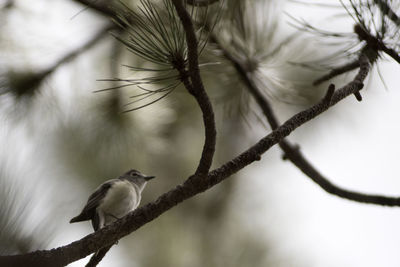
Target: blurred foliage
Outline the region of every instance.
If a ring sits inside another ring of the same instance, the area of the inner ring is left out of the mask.
[[[12,180],[2,163],[0,166],[0,251],[0,255],[16,254],[25,253],[45,247],[51,239],[53,234],[51,227],[48,226],[52,225],[43,218],[41,222],[35,221],[30,218],[33,214],[36,205],[32,201],[34,194],[31,192],[27,192],[24,186]]]
[[[282,102],[297,105],[308,105],[319,99],[323,92],[320,87],[310,88],[310,80],[319,75],[317,71],[304,68],[291,63],[309,58],[319,52],[312,48],[312,40],[306,40],[297,34],[282,27],[283,13],[283,3],[278,1],[246,0],[244,1],[226,1],[220,22],[216,28],[215,35],[218,41],[227,52],[244,66],[246,71],[250,77],[263,92],[266,98],[274,102]],[[238,89],[237,80],[232,79],[235,75],[226,71],[225,64],[215,66],[223,76],[228,74],[231,78],[226,79],[229,83],[223,87]],[[248,104],[250,108],[245,107],[241,110],[254,110],[252,102],[245,99],[242,103]],[[221,52],[218,47],[214,47],[214,56],[221,56]],[[231,90],[225,90],[227,100],[230,96]],[[307,41],[309,46],[301,45]],[[220,59],[222,63],[225,59]]]
[[[39,73],[39,74],[28,72],[18,72],[10,71],[3,79],[1,91],[3,94],[9,92],[13,94],[17,97],[21,97],[27,94],[28,98],[32,96],[43,81],[47,74],[48,73]]]

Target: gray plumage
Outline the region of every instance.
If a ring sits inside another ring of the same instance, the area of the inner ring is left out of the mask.
[[[109,180],[100,185],[90,196],[85,206],[80,214],[70,220],[70,223],[91,220],[93,228],[96,231],[101,228],[124,216],[131,211],[137,208],[141,199],[141,193],[149,180],[155,177],[153,176],[146,176],[136,170],[131,170],[116,179]]]

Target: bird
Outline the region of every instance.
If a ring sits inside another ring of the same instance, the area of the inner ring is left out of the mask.
[[[147,176],[134,169],[132,169],[117,178],[109,180],[103,183],[90,195],[86,204],[80,214],[74,217],[70,221],[70,223],[80,222],[82,221],[91,220],[94,231],[96,231],[109,224],[121,218],[131,211],[137,208],[141,200],[141,194],[148,181],[156,177],[154,176]]]

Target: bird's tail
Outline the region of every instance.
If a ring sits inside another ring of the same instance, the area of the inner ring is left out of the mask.
[[[86,214],[81,214],[83,213],[79,214],[78,216],[73,217],[70,221],[70,223],[72,223],[84,221],[88,220],[87,216],[84,215]]]
[[[97,266],[97,265],[103,258],[110,249],[113,246],[111,245],[104,247],[98,251],[94,253],[92,257],[91,257],[89,261],[86,265],[85,267],[92,267]]]

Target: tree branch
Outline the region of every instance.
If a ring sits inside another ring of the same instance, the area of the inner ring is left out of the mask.
[[[203,176],[207,174],[211,166],[216,144],[216,129],[215,125],[214,114],[211,103],[205,91],[200,75],[198,63],[198,44],[190,15],[185,8],[182,0],[172,0],[173,3],[180,19],[186,34],[186,40],[188,48],[188,54],[189,68],[188,72],[192,86],[192,91],[188,90],[195,98],[202,111],[205,130],[205,140],[201,158],[198,166],[195,175]]]
[[[284,139],[278,144],[284,152],[284,158],[289,160],[307,176],[324,190],[329,193],[343,198],[358,202],[389,206],[395,206],[398,200],[397,198],[375,195],[370,195],[344,189],[332,183],[317,170],[302,154],[298,147],[292,144],[288,140]],[[227,59],[231,62],[245,84],[247,89],[254,98],[264,114],[268,122],[273,130],[279,127],[279,123],[275,114],[268,100],[262,95],[261,91],[249,76],[245,67],[222,46],[214,35],[211,35],[210,40],[217,45]],[[362,58],[352,63],[352,66],[359,67],[361,59],[363,69],[362,73],[368,72],[367,67],[368,62],[364,55]],[[330,103],[334,94],[334,85],[331,84],[324,99],[326,101]],[[355,80],[361,84],[365,77],[359,74]],[[345,65],[342,69],[349,69],[349,65]]]

